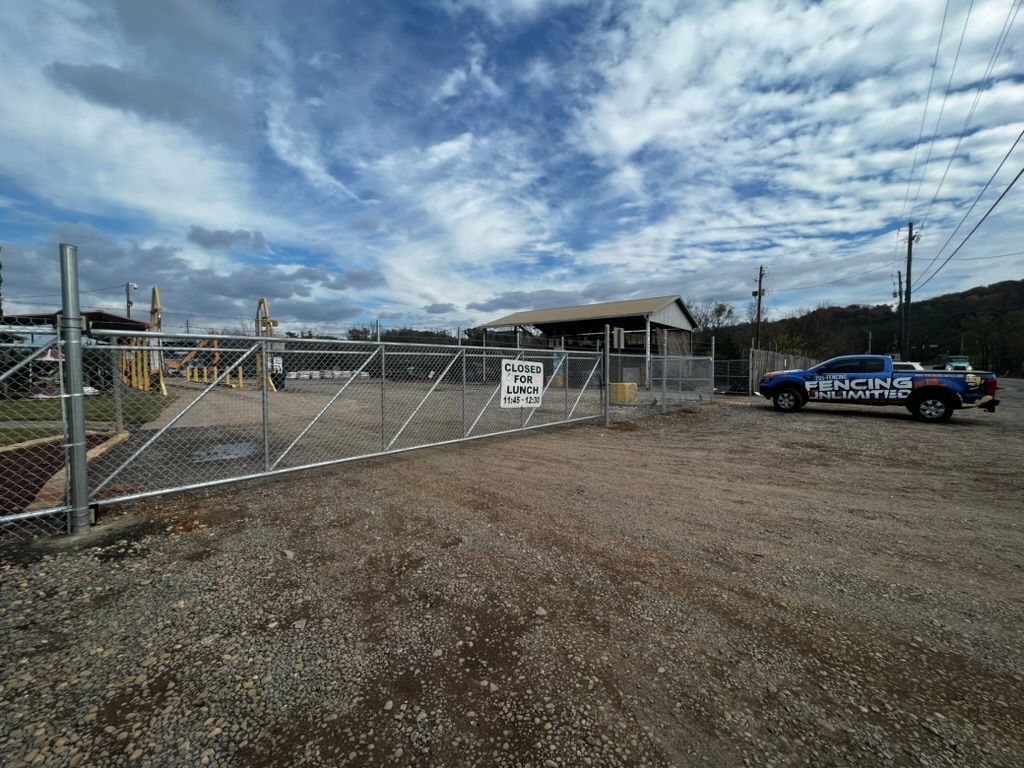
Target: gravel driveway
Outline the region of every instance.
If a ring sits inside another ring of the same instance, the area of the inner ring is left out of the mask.
[[[5,766],[282,766],[293,765],[544,766],[889,766],[1019,766],[1024,764],[1024,472],[1024,387],[1013,384],[997,414],[959,413],[949,425],[919,425],[899,408],[818,408],[778,415],[765,402],[744,398],[608,429],[593,425],[452,446],[237,487],[146,502],[106,518],[86,537],[0,551],[0,755]]]

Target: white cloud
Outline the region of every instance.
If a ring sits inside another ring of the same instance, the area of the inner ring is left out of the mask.
[[[4,148],[0,172],[16,184],[50,204],[80,214],[144,216],[159,230],[183,233],[187,225],[196,224],[217,228],[257,228],[271,236],[293,236],[296,228],[288,221],[267,211],[254,193],[253,169],[241,155],[201,139],[182,126],[138,116],[132,112],[96,103],[55,85],[44,73],[53,60],[87,64],[99,62],[118,67],[130,60],[126,46],[112,31],[99,27],[94,8],[86,4],[55,0],[21,5],[5,14],[6,28],[0,48],[0,68],[6,73],[0,80],[0,143]]]
[[[438,4],[453,14],[474,10],[484,15],[493,23],[498,25],[515,24],[532,21],[548,12],[559,9],[583,4],[588,0],[440,0]]]
[[[183,244],[192,225],[215,232],[260,231],[278,254],[305,253],[289,270],[305,259],[343,273],[356,263],[370,271],[359,287],[366,302],[412,318],[429,306],[485,304],[492,295],[557,291],[594,298],[650,291],[743,298],[758,262],[766,262],[779,289],[856,273],[892,252],[893,227],[906,193],[942,6],[928,0],[838,0],[828,3],[741,0],[727,5],[646,0],[586,5],[567,15],[562,0],[475,0],[447,3],[450,25],[439,30],[464,58],[448,70],[425,58],[423,40],[408,34],[400,4],[370,25],[321,30],[313,19],[283,17],[261,29],[261,49],[272,55],[253,60],[254,27],[244,17],[231,29],[206,29],[218,12],[192,0],[170,3],[149,17],[145,6],[125,2],[131,24],[114,24],[104,1],[42,0],[7,9],[0,44],[0,169],[14,202],[0,200],[7,219],[101,217],[123,221],[145,256],[171,245],[186,268],[223,277],[245,266],[227,252],[215,256]],[[953,164],[919,246],[925,259],[934,254],[1022,125],[1024,50],[1012,36]],[[1006,0],[977,0],[928,167],[919,160],[910,198],[923,174],[915,220],[928,209],[1006,14]],[[136,85],[165,82],[178,86],[176,120],[156,95],[148,113],[115,97],[91,100],[80,82],[100,72],[131,73]],[[1024,217],[1020,195],[1011,195],[971,243],[972,248],[1012,251]],[[1019,275],[1019,261],[998,259],[951,266],[928,290]],[[833,298],[885,299],[884,271],[824,289]],[[967,3],[953,3],[935,82],[944,87]],[[196,52],[163,39],[163,22],[202,37]],[[326,298],[333,290],[309,276],[302,301]],[[216,88],[193,90],[183,73],[208,72]],[[222,92],[233,96],[216,133],[213,103]],[[931,127],[942,93],[935,91],[926,125]],[[1009,179],[1000,177],[986,199],[989,203]],[[189,121],[180,116],[206,110],[213,116]],[[63,211],[37,210],[37,198]]]
[[[266,133],[267,143],[280,159],[300,172],[314,187],[326,192],[339,195],[356,202],[367,202],[334,176],[328,169],[321,153],[319,136],[308,124],[307,106],[316,106],[297,102],[284,85],[279,85],[267,108],[266,115]]]
[[[469,56],[466,65],[450,70],[433,96],[435,101],[445,101],[459,95],[466,86],[475,86],[480,93],[492,98],[498,98],[503,95],[503,91],[487,71],[486,48],[481,42],[475,41],[469,47]]]
[[[556,71],[554,67],[548,60],[540,56],[531,59],[524,70],[522,76],[523,81],[533,86],[544,89],[549,89],[556,83]]]
[[[621,14],[615,27],[594,33],[587,46],[600,84],[587,95],[572,136],[606,171],[608,188],[659,212],[623,211],[620,229],[578,255],[585,264],[627,264],[631,269],[684,277],[686,269],[730,269],[729,264],[743,265],[748,274],[759,261],[789,262],[809,255],[808,268],[821,274],[839,264],[879,263],[877,232],[898,217],[906,192],[942,7],[922,2],[899,4],[868,2],[803,5],[747,0],[726,7],[635,6]],[[953,210],[974,196],[1019,129],[1022,85],[1006,79],[985,92],[973,124],[984,129],[964,140],[932,217],[932,230],[947,230],[957,219]],[[928,168],[922,167],[930,136],[926,133],[910,195],[913,202],[919,178],[924,173],[916,215],[923,216],[955,143],[949,136],[959,132],[1006,10],[996,2],[977,2],[954,82]],[[967,7],[952,7],[946,38],[935,81],[943,87]],[[1024,49],[1007,46],[998,71],[1020,73]],[[996,242],[1005,225],[995,222],[975,246]],[[927,125],[933,127],[942,91],[933,94]],[[717,284],[711,273],[695,275],[700,282]],[[1006,217],[1020,216],[1011,203],[1003,208]],[[889,274],[882,269],[874,279],[884,283]]]

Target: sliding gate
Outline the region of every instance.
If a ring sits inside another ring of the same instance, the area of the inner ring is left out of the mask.
[[[97,505],[323,466],[397,452],[597,418],[602,415],[601,355],[587,352],[207,335],[96,333],[85,351],[85,384],[103,395],[111,439],[88,460],[89,500]],[[504,359],[540,364],[544,372],[540,406],[509,409],[501,406],[501,366]]]

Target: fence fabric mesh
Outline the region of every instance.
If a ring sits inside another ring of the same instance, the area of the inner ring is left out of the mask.
[[[709,402],[714,391],[710,358],[610,355],[607,372],[602,353],[560,349],[512,348],[217,335],[193,336],[110,331],[94,333],[82,346],[89,502],[96,505],[446,443],[603,417],[607,398],[609,419],[620,420]],[[52,326],[26,335],[7,334],[0,347],[0,483],[3,489],[0,529],[34,535],[64,530],[67,507],[67,424],[59,338]],[[539,405],[502,407],[504,363],[521,364],[539,373]]]
[[[66,426],[61,354],[57,331],[51,326],[18,326],[0,324],[0,519],[7,522],[2,527],[8,534],[29,536],[63,531],[65,522],[63,517],[66,491],[65,452]],[[96,435],[86,434],[89,440],[98,440]]]

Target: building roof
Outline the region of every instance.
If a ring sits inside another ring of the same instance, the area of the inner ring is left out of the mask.
[[[488,328],[510,326],[540,325],[626,317],[651,316],[676,302],[691,325],[695,325],[693,319],[679,295],[665,296],[617,301],[548,309],[523,311],[504,316],[481,326]]]
[[[80,313],[85,318],[88,328],[93,329],[135,331],[144,331],[148,329],[148,322],[129,318],[103,310],[84,310]],[[59,311],[53,312],[33,313],[14,315],[4,315],[4,321],[18,326],[52,326],[56,324]]]

